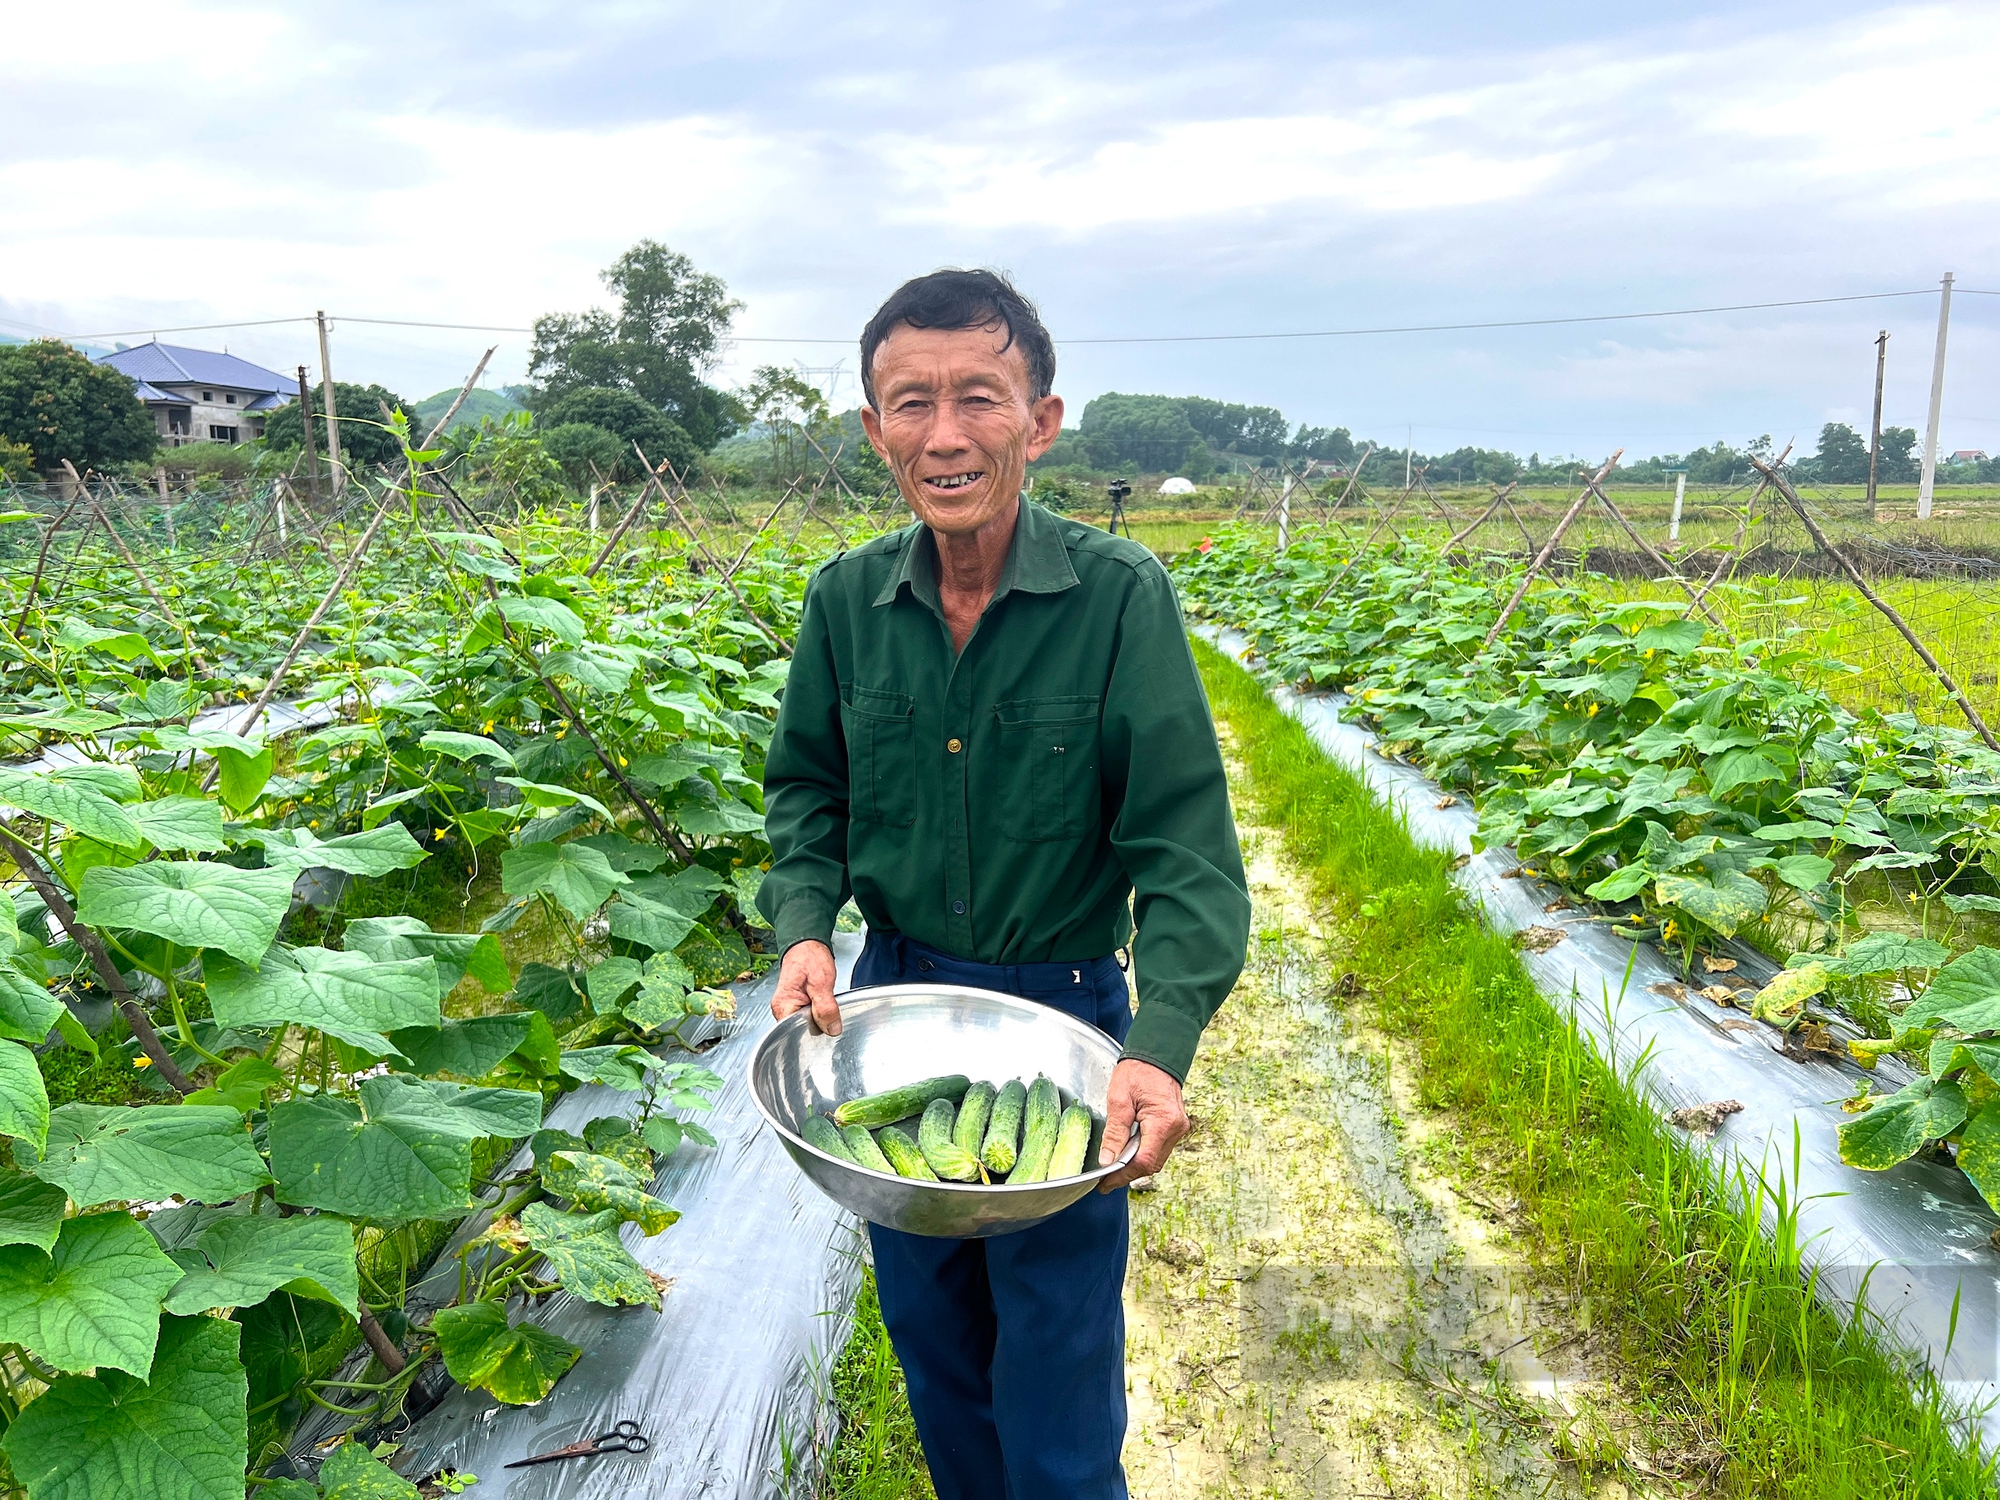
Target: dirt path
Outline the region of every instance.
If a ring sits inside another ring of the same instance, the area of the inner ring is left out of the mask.
[[[1586,1477],[1591,1454],[1629,1451],[1609,1387],[1590,1370],[1588,1330],[1540,1295],[1504,1225],[1506,1209],[1446,1175],[1452,1122],[1415,1105],[1411,1055],[1368,1027],[1356,977],[1340,971],[1336,936],[1323,929],[1270,828],[1241,825],[1255,908],[1250,963],[1229,1005],[1208,1032],[1188,1095],[1196,1130],[1151,1193],[1134,1198],[1134,1248],[1126,1289],[1131,1426],[1124,1458],[1135,1498],[1367,1496],[1413,1500],[1490,1496],[1626,1496],[1622,1483]]]

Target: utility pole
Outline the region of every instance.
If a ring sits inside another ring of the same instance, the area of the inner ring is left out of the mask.
[[[1678,543],[1683,512],[1685,489],[1688,469],[1684,465],[1672,471],[1676,476],[1676,486],[1670,521],[1669,545]]]
[[[1942,278],[1938,331],[1935,350],[1925,450],[1921,474],[1917,513],[1919,521],[1931,518],[1938,448],[1949,317],[1954,276],[1948,271]]]
[[[1405,490],[1408,491],[1411,485],[1412,477],[1413,433],[1413,425],[1406,427],[1406,467]]]
[[[1289,545],[1291,529],[1291,511],[1290,498],[1294,484],[1294,476],[1291,470],[1287,469],[1281,492],[1278,515],[1278,547],[1281,552],[1287,549]]]
[[[331,486],[337,496],[343,488],[343,466],[339,441],[337,411],[325,313],[320,309],[316,314],[321,363],[328,455],[331,472]]]
[[[1878,354],[1875,386],[1867,487],[1867,502],[1873,519],[1877,502],[1878,472],[1887,341],[1889,334],[1885,328],[1879,332],[1876,342]]]
[[[315,442],[311,427],[311,413],[310,390],[305,366],[299,365],[297,369],[298,394],[308,469],[310,495],[316,505],[320,496],[319,467]]]

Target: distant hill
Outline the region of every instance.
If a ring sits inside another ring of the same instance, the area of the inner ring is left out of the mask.
[[[476,425],[484,418],[490,417],[497,420],[513,412],[525,409],[522,403],[508,394],[485,388],[474,388],[454,419],[453,426]],[[433,394],[418,403],[414,415],[418,422],[426,429],[444,415],[458,394],[458,388],[454,387]]]

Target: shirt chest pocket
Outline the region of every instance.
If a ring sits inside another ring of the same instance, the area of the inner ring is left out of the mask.
[[[849,755],[850,817],[895,827],[912,827],[916,813],[914,700],[907,694],[857,687],[843,693],[842,717]]]
[[[1008,838],[1028,842],[1078,838],[1092,828],[1100,816],[1099,745],[1100,699],[1091,695],[1020,700],[995,704],[1001,758],[996,785],[1003,802],[1000,824]]]

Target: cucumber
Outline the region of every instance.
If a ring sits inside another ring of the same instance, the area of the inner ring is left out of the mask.
[[[1085,1169],[1084,1162],[1094,1123],[1091,1111],[1079,1102],[1069,1106],[1061,1116],[1056,1143],[1047,1170],[1047,1180],[1053,1181],[1081,1175]]]
[[[844,1102],[833,1113],[834,1122],[844,1127],[857,1124],[871,1128],[888,1125],[922,1112],[935,1099],[948,1098],[955,1102],[969,1089],[970,1081],[966,1075],[949,1075],[933,1078]]]
[[[1003,1177],[1014,1169],[1019,1141],[1021,1120],[1027,1092],[1026,1084],[1017,1079],[1006,1084],[995,1098],[980,1153],[982,1161],[992,1174]]]
[[[852,1159],[861,1167],[887,1175],[895,1175],[895,1170],[867,1129],[859,1124],[842,1128],[841,1135],[848,1148]]]
[[[907,1135],[892,1125],[881,1129],[877,1137],[879,1146],[899,1177],[930,1181],[939,1180],[925,1160],[917,1144]]]
[[[802,1128],[801,1132],[808,1144],[825,1153],[851,1163],[855,1163],[855,1158],[839,1129],[827,1116],[816,1113],[809,1116]]]
[[[941,1180],[969,1182],[979,1180],[979,1165],[977,1157],[959,1147],[953,1140],[954,1106],[949,1099],[940,1098],[932,1101],[925,1111],[919,1127],[918,1144],[925,1161]]]
[[[1049,1163],[1056,1143],[1061,1113],[1060,1095],[1056,1085],[1044,1076],[1039,1076],[1028,1091],[1025,1103],[1022,1144],[1014,1171],[1008,1179],[1010,1183],[1038,1183],[1048,1180]]]
[[[960,1105],[952,1136],[954,1143],[962,1150],[976,1158],[980,1153],[992,1107],[998,1092],[991,1083],[979,1082],[971,1085]]]

